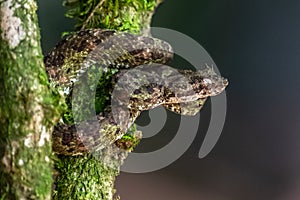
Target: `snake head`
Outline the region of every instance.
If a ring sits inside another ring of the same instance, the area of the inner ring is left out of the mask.
[[[206,97],[210,96],[214,96],[219,94],[225,89],[228,84],[228,80],[227,79],[217,75],[214,76],[206,77],[204,77],[201,81],[200,86],[201,90],[199,94],[202,97],[206,96]]]
[[[206,68],[201,70],[195,71],[188,70],[182,71],[184,75],[188,80],[193,89],[194,92],[198,99],[201,98],[206,98],[210,96],[214,96],[219,94],[226,88],[228,84],[228,80],[217,74],[215,72],[212,67],[210,67],[206,66]]]

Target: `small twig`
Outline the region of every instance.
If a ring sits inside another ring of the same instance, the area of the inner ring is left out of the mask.
[[[84,30],[86,26],[87,23],[88,25],[88,23],[94,15],[95,11],[99,9],[102,4],[103,4],[105,0],[101,0],[95,7],[92,11],[88,17],[86,21],[86,24],[85,22],[81,28],[81,30]]]

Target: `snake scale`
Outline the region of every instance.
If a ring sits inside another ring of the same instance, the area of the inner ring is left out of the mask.
[[[228,84],[227,79],[217,75],[211,67],[196,71],[188,70],[177,70],[164,66],[172,60],[173,56],[172,47],[167,42],[148,36],[131,34],[112,30],[94,29],[84,30],[68,36],[57,44],[55,48],[46,56],[44,60],[51,86],[57,89],[66,98],[70,98],[75,83],[93,66],[98,69],[95,72],[105,73],[113,69],[111,83],[111,87],[106,88],[113,97],[109,106],[97,114],[96,124],[88,120],[84,120],[79,123],[85,128],[78,130],[75,125],[59,124],[55,127],[53,134],[53,149],[57,154],[74,155],[97,151],[108,145],[113,144],[126,149],[131,145],[117,141],[128,131],[135,120],[143,110],[148,110],[161,105],[173,112],[185,115],[194,115],[200,111],[207,97],[214,96],[222,92]],[[140,68],[141,64],[145,67]]]

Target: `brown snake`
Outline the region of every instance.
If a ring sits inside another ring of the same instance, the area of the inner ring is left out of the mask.
[[[172,61],[173,54],[171,46],[166,42],[149,36],[137,35],[109,30],[94,29],[92,30],[83,30],[64,39],[45,57],[45,63],[50,82],[66,99],[70,98],[74,92],[74,85],[78,83],[80,78],[86,76],[84,84],[96,82],[100,76],[93,77],[93,73],[100,73],[102,77],[107,73],[111,73],[110,85],[107,89],[109,95],[113,96],[111,103],[98,113],[96,121],[79,118],[78,124],[82,125],[84,129],[76,130],[76,125],[61,123],[56,126],[53,135],[53,149],[57,154],[76,155],[88,152],[95,152],[115,142],[119,146],[127,149],[126,145],[117,142],[125,133],[142,111],[151,109],[161,105],[174,112],[185,115],[194,115],[199,112],[208,97],[217,95],[223,91],[228,84],[227,80],[216,74],[211,67],[196,71],[188,70],[176,70],[162,65]],[[75,98],[79,99],[79,105],[84,105],[87,100],[80,91]],[[95,87],[88,86],[88,89],[95,91]],[[141,65],[147,65],[142,68],[137,67]],[[92,67],[92,71],[88,72]]]

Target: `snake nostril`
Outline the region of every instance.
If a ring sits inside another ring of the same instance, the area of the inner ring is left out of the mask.
[[[228,79],[224,79],[223,81],[223,85],[227,86],[229,82],[228,83]]]

